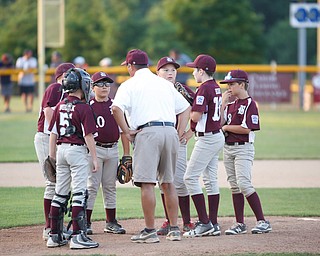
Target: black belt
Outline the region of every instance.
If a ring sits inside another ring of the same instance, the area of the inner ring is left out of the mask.
[[[219,130],[217,130],[209,132],[195,132],[195,135],[198,137],[205,136],[205,134],[215,134],[220,132],[220,128]]]
[[[104,148],[111,148],[115,146],[115,144],[116,146],[118,142],[106,143],[104,143],[96,142],[96,145]]]
[[[174,127],[174,123],[170,122],[153,121],[152,121],[140,126],[138,126],[138,129],[142,129],[146,127],[157,126],[170,126]]]
[[[226,144],[230,146],[239,145],[252,144],[252,142],[226,142]]]
[[[57,145],[66,144],[70,145],[71,146],[84,146],[84,144],[80,144],[70,143],[64,143],[58,142]]]

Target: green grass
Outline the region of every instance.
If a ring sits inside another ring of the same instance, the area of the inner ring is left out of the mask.
[[[17,226],[26,226],[44,223],[43,212],[43,188],[23,187],[17,188],[0,188],[0,200],[1,204],[0,219],[0,228],[7,228]],[[261,188],[257,190],[261,200],[264,212],[266,216],[287,216],[306,217],[319,216],[320,208],[320,188],[311,188],[271,189]],[[143,218],[143,215],[140,202],[140,188],[117,188],[117,217],[119,220],[124,219]],[[222,188],[219,210],[219,216],[234,216],[231,198],[231,194],[230,190],[226,188]],[[99,193],[96,202],[92,217],[96,221],[105,219],[105,213],[102,201],[101,193]],[[156,217],[163,217],[163,210],[159,190],[156,189],[157,200],[156,213]],[[246,202],[245,212],[246,216],[254,216]],[[191,216],[196,217],[196,212],[191,202]]]
[[[256,141],[255,145],[256,149],[256,159],[320,159],[320,146],[319,142],[320,138],[320,112],[288,111],[263,111],[260,113],[261,125],[261,131],[256,132]]]
[[[37,161],[37,159],[34,147],[34,136],[37,129],[37,123],[39,108],[39,103],[36,99],[34,103],[33,113],[25,113],[25,110],[22,105],[20,98],[16,97],[13,97],[11,103],[11,109],[12,113],[8,114],[0,113],[0,139],[1,143],[0,152],[0,162],[32,162]]]
[[[260,111],[261,121],[261,131],[256,132],[256,143],[255,141],[256,154],[255,159],[320,159],[320,132],[320,113],[315,111],[308,112],[283,110],[279,111],[272,110],[264,111]],[[36,99],[34,103],[34,112],[26,114],[19,97],[13,97],[12,102],[12,114],[6,114],[0,113],[0,139],[1,143],[0,152],[0,162],[36,162],[37,158],[35,153],[33,141],[37,126],[39,100]],[[192,138],[188,144],[188,159],[190,156],[195,142]],[[120,146],[120,155],[122,155],[122,150]]]

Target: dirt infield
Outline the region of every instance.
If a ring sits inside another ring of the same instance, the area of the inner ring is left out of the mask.
[[[249,253],[277,253],[282,252],[305,253],[320,253],[319,241],[320,242],[318,229],[320,225],[320,218],[307,218],[303,219],[284,217],[269,217],[274,231],[267,234],[258,235],[254,235],[250,233],[234,236],[228,236],[223,234],[218,237],[184,238],[179,242],[166,241],[165,237],[160,237],[160,243],[154,244],[135,244],[130,241],[130,237],[138,232],[143,226],[144,220],[129,220],[121,221],[121,224],[127,229],[127,234],[121,235],[107,234],[103,233],[104,223],[103,221],[93,223],[92,227],[95,234],[91,236],[92,240],[99,242],[100,246],[97,248],[89,250],[72,250],[67,246],[56,248],[47,248],[45,243],[42,239],[42,226],[23,227],[0,230],[0,255],[90,255],[90,254],[127,256],[154,255],[170,255],[174,256],[191,255],[227,255],[240,253],[244,254]],[[223,231],[232,224],[233,218],[220,218],[219,221]],[[249,228],[252,228],[255,222],[254,218],[247,218],[246,222]],[[157,219],[157,226],[161,225],[161,220]]]
[[[132,256],[147,255],[223,255],[257,253],[279,253],[283,252],[300,253],[312,253],[320,255],[320,238],[319,234],[320,222],[320,212],[319,217],[311,218],[281,217],[274,216],[268,217],[274,230],[268,234],[258,235],[250,234],[250,230],[255,224],[255,218],[245,218],[249,233],[236,236],[224,236],[224,231],[232,225],[234,219],[230,217],[218,218],[223,232],[220,237],[184,238],[179,242],[166,241],[165,237],[160,237],[160,243],[154,244],[135,244],[130,241],[130,237],[139,232],[144,226],[143,219],[122,220],[121,223],[128,232],[124,235],[103,234],[104,221],[95,222],[91,225],[95,234],[90,237],[101,245],[97,248],[89,250],[72,250],[67,246],[49,249],[42,239],[42,226],[20,227],[0,230],[0,255],[119,255]],[[256,187],[319,187],[320,173],[320,159],[310,161],[255,161],[253,177],[253,182]],[[19,164],[0,164],[0,187],[28,186],[43,187],[43,180],[37,163]],[[219,169],[220,187],[227,187],[223,170],[220,162]],[[163,219],[156,219],[156,227],[161,226]]]
[[[320,160],[276,160],[278,161],[270,160],[255,160],[253,168],[252,176],[253,183],[255,187],[266,187],[270,188],[277,187],[285,188],[294,187],[319,187],[320,183]],[[38,163],[0,163],[0,187],[30,186],[35,187],[44,187],[44,182],[43,177]],[[219,179],[219,187],[229,187],[226,178],[224,167],[222,161],[219,161],[218,175]],[[127,186],[131,186],[130,182]],[[122,188],[125,185],[121,185]]]

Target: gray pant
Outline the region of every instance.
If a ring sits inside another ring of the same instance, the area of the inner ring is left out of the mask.
[[[72,194],[81,194],[74,197],[72,205],[83,207],[85,200],[85,193],[87,186],[87,182],[88,172],[90,167],[88,157],[88,150],[86,146],[80,146],[68,144],[62,144],[57,146],[57,164],[56,187],[56,193],[60,195],[67,195],[72,188]],[[66,201],[61,197],[55,195],[53,199],[58,201],[63,204]],[[51,206],[60,207],[60,205],[53,202]]]
[[[94,173],[89,170],[88,183],[87,181],[89,196],[88,201],[88,205],[87,209],[92,210],[101,184],[103,193],[104,207],[107,209],[112,209],[116,208],[116,189],[117,169],[119,161],[118,149],[118,145],[111,148],[104,148],[96,145],[97,156],[98,160],[98,171]],[[91,165],[92,167],[92,161],[91,156],[89,156]]]
[[[254,156],[255,151],[254,150],[254,145],[250,143],[247,143],[243,145],[224,145],[224,163],[227,175],[227,179],[230,185],[233,194],[239,193],[243,193],[247,197],[254,193],[255,191],[251,182],[251,175]]]
[[[195,137],[196,140],[195,145],[190,158],[184,178],[185,183],[191,196],[203,193],[199,179],[202,173],[203,176],[203,181],[206,189],[207,195],[214,195],[219,194],[218,175],[218,162],[219,154],[223,147],[224,143],[224,136],[221,132],[214,134],[207,134],[201,137]]]

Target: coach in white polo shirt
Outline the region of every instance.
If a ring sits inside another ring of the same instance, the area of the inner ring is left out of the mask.
[[[154,223],[154,215],[156,203],[154,187],[158,181],[164,193],[167,204],[167,210],[171,226],[170,231],[167,236],[167,240],[181,240],[181,235],[177,225],[178,211],[178,198],[173,184],[173,180],[179,145],[179,139],[183,134],[187,125],[190,112],[190,106],[180,93],[177,92],[172,83],[152,73],[148,67],[148,57],[146,53],[138,49],[135,49],[128,52],[126,58],[122,65],[126,65],[131,78],[121,84],[118,90],[113,103],[112,108],[115,119],[128,139],[134,143],[133,160],[134,184],[141,188],[141,198],[145,221],[145,229],[141,231],[138,235],[132,237],[130,241],[141,243],[150,243],[159,242]],[[128,117],[130,128],[129,128],[123,114],[128,112]],[[179,120],[177,129],[175,129],[176,115],[178,115]]]

